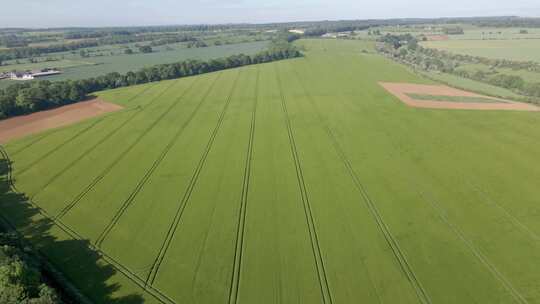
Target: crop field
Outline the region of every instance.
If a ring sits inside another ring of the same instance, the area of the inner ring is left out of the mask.
[[[540,195],[539,134],[539,112],[421,109],[409,107],[383,89],[378,82],[433,83],[378,55],[359,52],[373,45],[362,41],[325,40],[301,40],[306,57],[97,93],[101,99],[122,105],[124,110],[8,143],[0,163],[0,208],[4,216],[36,245],[80,290],[97,303],[324,303],[540,303]],[[5,186],[11,179],[18,193]]]
[[[107,55],[85,58],[81,58],[78,53],[74,54],[67,52],[54,54],[61,55],[66,58],[58,61],[41,61],[37,63],[15,64],[0,66],[0,72],[4,71],[48,68],[53,67],[61,69],[63,73],[59,75],[51,76],[44,78],[51,81],[84,79],[98,76],[113,72],[125,73],[138,70],[142,68],[159,64],[172,63],[190,59],[206,60],[216,58],[225,57],[236,54],[242,53],[250,55],[263,50],[267,45],[268,41],[261,41],[218,46],[211,46],[203,48],[194,48],[188,49],[183,44],[155,47],[156,52],[146,54],[140,53],[129,55],[122,54],[123,50],[119,47],[109,46],[103,47],[87,48],[95,52],[101,52]],[[11,80],[0,80],[0,88],[4,88],[16,82]],[[112,51],[115,55],[108,55]],[[165,50],[168,46],[171,50]]]
[[[540,39],[533,39],[511,40],[505,39],[503,40],[457,40],[435,41],[422,42],[421,44],[425,47],[438,49],[460,54],[484,57],[496,59],[505,59],[521,61],[535,61],[540,62]]]

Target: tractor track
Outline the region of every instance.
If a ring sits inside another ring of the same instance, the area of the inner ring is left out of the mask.
[[[312,209],[305,183],[304,176],[299,157],[292,127],[286,104],[285,98],[283,92],[281,80],[276,66],[274,66],[277,80],[284,118],[288,134],[292,157],[295,164],[295,169],[305,215],[311,242],[312,252],[313,252],[323,303],[333,303],[332,295],[329,286],[325,267],[317,233]]]
[[[12,157],[20,153],[41,141],[51,135],[61,130],[63,130],[63,128],[58,128],[54,130],[53,130],[42,135],[37,138],[21,148],[11,153]],[[143,90],[139,93],[128,99],[127,102],[129,102],[143,94],[147,91],[154,86],[149,86]],[[106,114],[101,118],[106,118],[112,115],[117,114],[123,113],[130,110],[131,109],[125,109],[127,110],[122,110],[120,111],[107,114]]]
[[[133,142],[108,165],[99,175],[94,178],[91,183],[84,188],[71,202],[64,207],[56,217],[56,219],[60,219],[63,217],[85,197],[87,193],[89,193],[117,164],[149,133],[159,122],[176,104],[176,102],[174,102],[155,120],[138,136],[134,142]],[[155,100],[164,95],[175,83],[174,82],[153,99]]]
[[[215,139],[220,129],[222,123],[226,114],[241,71],[239,71],[234,81],[233,85],[221,112],[216,125],[213,130],[199,162],[192,176],[188,187],[184,193],[169,229],[156,257],[153,262],[148,276],[145,281],[145,286],[148,285],[152,286],[157,276],[161,265],[168,250],[179,225],[186,207],[190,199],[201,172],[205,164],[208,155],[213,145]]]
[[[100,118],[91,123],[80,131],[76,133],[61,144],[50,150],[40,157],[36,159],[25,167],[17,171],[17,176],[21,176],[22,175],[34,166],[45,159],[61,149],[65,146],[84,134],[90,130],[98,124],[104,120],[104,118]]]
[[[203,104],[221,75],[220,73],[215,78],[194,110],[180,128],[174,135],[158,157],[153,163],[151,167],[148,169],[135,188],[124,202],[113,218],[98,237],[95,243],[97,247],[101,247],[102,243],[120,219],[124,213],[130,206],[156,170],[160,165],[185,129],[191,122]],[[194,81],[190,87],[180,96],[178,100],[183,100],[186,94],[190,91],[197,81]]]
[[[306,89],[304,84],[301,79],[296,70],[294,70],[297,78],[310,103],[317,114],[320,122],[332,143],[335,150],[341,159],[348,173],[360,194],[365,204],[375,221],[380,231],[383,235],[401,269],[411,284],[417,296],[421,303],[432,303],[429,296],[414,272],[403,251],[387,225],[375,204],[369,195],[365,187],[353,167],[330,127],[329,127],[313,99]]]
[[[34,198],[70,169],[78,162],[93,151],[128,124],[142,112],[141,107],[136,107],[128,110],[119,112],[114,114],[124,113],[128,111],[135,111],[135,113],[129,117],[117,127],[108,133],[101,139],[96,143],[86,150],[75,159],[65,166],[48,180],[32,197],[32,199]],[[147,91],[150,87],[142,92],[135,96],[130,99],[134,99],[142,94]],[[158,98],[153,98],[148,104],[152,104]]]
[[[98,248],[89,243],[88,243],[87,247],[95,253],[117,271],[125,276],[129,280],[138,286],[148,294],[154,298],[159,302],[163,304],[177,304],[176,302],[167,296],[158,289],[151,286],[145,286],[144,281],[136,274],[127,267],[120,263]],[[87,239],[83,237],[59,220],[55,220],[47,212],[32,201],[29,198],[25,203],[29,205],[32,208],[37,210],[41,216],[55,224],[58,228],[75,240],[83,241]],[[14,184],[12,177],[12,172],[11,161],[7,153],[1,145],[0,148],[0,155],[6,160],[7,168],[7,182],[12,191],[18,194],[25,195],[18,191]],[[2,214],[0,214],[0,219],[10,226],[14,231],[18,231],[15,224]],[[38,249],[44,256],[47,256],[46,252],[42,252]]]
[[[425,193],[420,191],[421,198],[432,207],[439,217],[450,229],[466,246],[471,252],[491,273],[508,291],[517,302],[523,304],[528,304],[529,302],[525,298],[511,283],[489,260],[465,235],[460,228],[450,221],[444,210],[437,201],[426,197]]]
[[[253,147],[255,132],[255,128],[257,108],[259,100],[259,86],[260,68],[257,68],[257,74],[255,82],[255,95],[253,104],[253,108],[251,120],[249,138],[246,155],[246,160],[242,186],[240,209],[240,213],[238,219],[236,237],[234,258],[233,259],[233,271],[231,275],[231,281],[229,293],[229,304],[233,304],[238,302],[238,296],[242,263],[243,250],[244,246],[245,225],[247,214],[247,209],[249,190],[253,152]]]

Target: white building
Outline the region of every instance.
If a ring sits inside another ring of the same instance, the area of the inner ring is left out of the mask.
[[[13,80],[30,80],[34,79],[34,76],[29,72],[11,72],[10,74],[10,78]]]
[[[12,80],[32,80],[36,78],[41,77],[60,74],[61,72],[57,70],[51,69],[44,69],[42,70],[37,70],[21,72],[11,72],[9,75]]]
[[[300,34],[304,34],[305,32],[304,30],[300,29],[290,29],[289,32],[291,33]]]

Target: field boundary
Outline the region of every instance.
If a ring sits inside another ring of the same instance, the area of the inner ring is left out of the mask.
[[[309,199],[308,194],[303,175],[303,173],[296,145],[289,115],[287,109],[282,87],[281,80],[279,76],[279,72],[276,65],[274,67],[276,75],[285,123],[286,124],[291,152],[295,165],[295,169],[300,192],[309,233],[310,239],[320,286],[323,303],[333,303],[331,291],[329,286],[321,250],[316,229],[311,205]]]
[[[10,154],[13,156],[23,151],[44,139],[49,136],[63,129],[61,128],[56,128],[44,134],[40,134],[35,140],[33,140],[28,144],[17,150]],[[147,91],[151,88],[155,86],[156,85],[152,85],[147,87],[143,90],[127,100],[126,102],[129,102],[138,97]],[[125,109],[116,113],[113,112],[112,114],[118,114],[127,112],[138,108],[125,108]],[[105,114],[102,118],[106,118],[110,116],[110,114]]]
[[[180,202],[172,222],[169,228],[164,241],[161,246],[157,256],[151,266],[149,274],[145,281],[145,286],[148,285],[152,286],[157,276],[160,267],[170,246],[170,245],[179,225],[184,212],[185,208],[189,201],[194,188],[197,183],[199,175],[205,165],[206,159],[213,145],[215,139],[218,133],[227,111],[239,78],[241,70],[237,74],[224,106],[221,112],[216,125],[211,134],[208,142],[196,168],[193,174],[189,184]]]
[[[260,68],[257,68],[257,72],[255,88],[255,95],[251,120],[249,138],[246,156],[246,160],[243,179],[240,207],[240,213],[238,219],[235,246],[235,252],[233,262],[233,271],[231,277],[231,282],[229,294],[229,304],[233,304],[238,302],[238,296],[240,284],[240,280],[244,245],[245,225],[247,214],[247,208],[251,173],[251,169],[253,154],[257,108],[259,100],[259,86]]]
[[[167,296],[158,289],[152,286],[146,286],[141,278],[129,269],[101,250],[89,243],[88,248],[94,252],[117,271],[125,276],[129,280],[141,288],[145,292],[163,304],[177,304],[176,302]],[[31,199],[27,199],[25,203],[29,204],[33,208],[37,210],[39,214],[56,225],[61,230],[73,239],[76,240],[83,240],[85,239],[59,220],[52,217],[43,209],[36,204]],[[12,170],[10,156],[0,144],[0,155],[5,158],[8,165],[7,181],[12,192],[25,196],[22,192],[19,192],[14,183],[12,177]],[[11,226],[16,227],[15,224],[8,220],[8,222]],[[45,256],[48,256],[44,253]]]
[[[140,180],[135,188],[124,202],[113,218],[110,222],[98,237],[95,243],[99,248],[103,242],[127,209],[129,208],[139,193],[151,177],[154,172],[159,166],[170,150],[174,145],[179,137],[190,123],[210,93],[221,74],[219,74],[214,79],[207,91],[192,113],[170,140],[166,147],[161,152],[157,159],[155,159],[151,166]],[[177,100],[177,102],[183,99],[198,81],[197,78],[190,86]]]
[[[418,108],[441,109],[476,110],[490,110],[533,111],[533,112],[540,111],[540,107],[534,105],[529,103],[518,102],[505,99],[497,98],[470,92],[454,88],[444,85],[431,85],[407,83],[377,82],[381,87],[408,106]],[[450,101],[422,100],[413,98],[409,95],[410,93],[454,97],[467,97],[482,98],[494,101],[492,103],[482,102],[458,102]]]
[[[141,111],[139,107],[137,107],[130,110],[129,111],[135,110],[135,114],[129,117],[117,127],[108,133],[92,146],[79,155],[78,157],[65,166],[58,172],[54,175],[34,194],[32,198],[36,197],[40,193],[45,189],[57,179],[70,169],[74,165],[98,147],[126,125],[140,113]],[[139,93],[142,94],[143,92]],[[154,100],[150,101],[153,102]]]
[[[83,121],[100,116],[107,113],[118,111],[125,107],[114,103],[106,102],[98,98],[92,98],[85,101],[64,105],[53,109],[35,112],[27,115],[10,118],[0,121],[0,142],[5,143],[34,134],[38,134],[45,131],[74,124]]]

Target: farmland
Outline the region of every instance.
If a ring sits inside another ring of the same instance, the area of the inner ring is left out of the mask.
[[[31,63],[0,66],[0,72],[16,69],[20,70],[35,69],[39,69],[49,67],[62,68],[63,74],[46,77],[46,80],[54,81],[59,80],[73,80],[84,79],[98,76],[113,72],[124,73],[159,64],[173,63],[188,59],[194,59],[205,60],[229,56],[235,54],[243,53],[248,55],[257,53],[265,48],[269,42],[266,41],[242,43],[229,45],[213,46],[202,48],[187,48],[183,45],[179,44],[165,47],[156,48],[155,52],[146,54],[140,53],[128,55],[121,53],[123,49],[119,47],[97,47],[90,50],[98,54],[106,54],[86,58],[82,58],[77,54],[72,54],[68,52],[56,54],[58,56],[62,56],[63,59],[56,61],[40,61],[36,63]],[[17,81],[3,80],[0,83],[0,88],[4,88],[16,82]]]
[[[538,51],[540,47],[540,39],[527,39],[515,40],[503,39],[501,40],[457,40],[435,41],[423,42],[422,45],[426,47],[439,49],[461,54],[485,57],[495,59],[505,59],[523,61],[540,61],[540,55]]]
[[[101,99],[122,105],[125,109],[67,127],[13,141],[5,146],[12,171],[3,160],[0,207],[6,217],[42,251],[85,294],[98,303],[361,303],[540,303],[540,230],[538,196],[540,137],[534,131],[539,125],[538,113],[514,111],[478,111],[410,108],[385,91],[378,82],[434,83],[373,52],[371,41],[300,40],[306,57],[96,93]],[[23,196],[5,187],[9,177]]]

